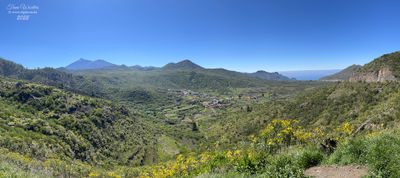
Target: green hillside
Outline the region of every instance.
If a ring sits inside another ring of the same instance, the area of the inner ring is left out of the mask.
[[[398,111],[399,109],[400,95],[399,91],[400,87],[398,83],[383,84],[375,83],[352,83],[346,82],[334,85],[317,88],[306,91],[291,99],[273,100],[254,104],[250,106],[252,108],[252,112],[242,111],[239,104],[233,106],[228,110],[218,112],[215,117],[220,119],[214,121],[205,119],[199,120],[199,124],[200,130],[207,130],[207,134],[209,138],[214,138],[225,145],[243,140],[248,136],[254,134],[268,123],[275,119],[282,119],[287,118],[299,120],[299,124],[306,128],[319,127],[329,133],[344,122],[348,122],[357,127],[367,120],[372,124],[378,125],[382,124],[386,127],[394,127],[397,123],[400,116]],[[382,129],[380,127],[372,129]]]
[[[352,65],[348,67],[339,72],[329,76],[323,77],[319,80],[330,81],[345,81],[349,79],[353,74],[354,73],[358,71],[362,66],[358,65]]]
[[[383,82],[336,82],[266,81],[223,69],[205,69],[186,62],[182,65],[170,64],[167,70],[162,68],[143,71],[139,69],[122,68],[76,71],[72,74],[59,71],[55,78],[51,77],[53,69],[29,70],[8,61],[2,63],[1,74],[5,76],[0,79],[0,177],[186,177],[306,177],[303,170],[318,165],[354,165],[367,167],[371,177],[400,177],[398,148],[400,148],[399,122],[400,114],[400,85],[399,81]],[[90,89],[81,86],[78,79],[91,83],[100,93],[89,97]],[[58,78],[71,81],[67,88],[55,84]],[[396,59],[397,52],[383,58]],[[29,73],[36,77],[24,77]],[[6,67],[15,67],[11,71]]]
[[[275,101],[268,101],[251,105],[251,111],[233,107],[228,110],[218,112],[214,117],[219,119],[214,120],[201,117],[198,123],[200,131],[206,131],[207,142],[215,147],[215,151],[211,152],[207,151],[201,153],[178,158],[172,163],[151,167],[144,171],[155,177],[163,177],[170,174],[180,177],[187,174],[192,176],[201,175],[205,177],[219,176],[224,177],[240,176],[281,177],[305,177],[302,173],[304,169],[319,164],[354,164],[365,165],[371,170],[370,174],[374,177],[381,175],[389,177],[400,175],[396,170],[398,157],[394,150],[400,145],[399,125],[400,83],[361,83],[344,82],[335,85],[312,89],[293,98]],[[316,146],[328,139],[338,140],[339,148],[334,154],[325,153]],[[385,146],[379,144],[388,142],[392,144]],[[187,163],[190,171],[185,172]],[[178,167],[175,171],[174,166]]]
[[[86,76],[91,80],[99,81],[106,85],[110,85],[115,84],[126,88],[138,86],[142,87],[151,88],[180,89],[182,88],[200,90],[215,90],[222,91],[229,90],[229,88],[235,88],[256,87],[265,86],[267,82],[260,79],[251,78],[237,74],[238,73],[222,70],[199,70],[161,69],[146,71],[126,69],[108,70],[103,70],[73,72],[74,74]]]
[[[36,159],[43,160],[54,158],[65,160],[78,160],[96,165],[108,164],[139,165],[149,162],[153,162],[155,157],[154,148],[149,146],[156,143],[151,129],[146,126],[141,115],[132,112],[122,106],[113,104],[109,101],[82,96],[50,87],[29,83],[1,78],[0,81],[0,105],[1,131],[0,147],[29,156]]]
[[[0,76],[2,76],[29,81],[46,85],[54,86],[58,88],[67,90],[87,95],[96,96],[101,96],[103,93],[102,88],[97,81],[90,81],[81,76],[75,76],[71,74],[58,70],[52,68],[32,69],[27,69],[20,65],[10,61],[0,58]]]
[[[361,68],[360,72],[365,72],[363,73],[370,72],[376,72],[385,67],[389,68],[393,73],[393,74],[396,78],[400,77],[400,52],[395,52],[387,54],[381,56],[381,57],[375,59],[371,62],[365,65]]]
[[[125,88],[139,87],[152,88],[175,89],[186,89],[208,91],[226,92],[234,88],[264,87],[269,86],[275,82],[290,80],[288,78],[276,73],[272,73],[262,72],[249,74],[226,70],[224,69],[206,69],[188,60],[185,60],[177,63],[170,63],[161,68],[157,68],[150,70],[142,70],[134,68],[128,68],[124,67],[107,69],[91,70],[69,71],[74,74],[86,77],[90,80],[100,82],[104,85],[109,85]]]

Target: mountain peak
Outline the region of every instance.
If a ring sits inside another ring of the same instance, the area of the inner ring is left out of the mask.
[[[194,63],[188,59],[184,59],[186,60],[183,60],[179,62],[175,63],[178,65],[193,66],[200,67],[200,66]]]
[[[98,59],[92,62],[105,62],[110,63],[102,59]]]
[[[191,70],[196,69],[202,69],[204,68],[200,66],[187,59],[183,60],[179,62],[175,63],[170,63],[164,66],[163,68],[168,69],[187,69]]]
[[[99,69],[112,67],[116,66],[116,65],[101,59],[100,59],[93,61],[81,58],[80,59],[72,63],[65,67],[68,70],[78,70],[95,69]]]
[[[259,70],[253,73],[248,73],[249,76],[250,74],[250,76],[266,80],[283,80],[281,81],[294,80],[289,78],[285,76],[284,76],[277,72],[268,72],[263,70]]]
[[[82,58],[80,58],[80,59],[75,62],[90,62],[92,61]]]

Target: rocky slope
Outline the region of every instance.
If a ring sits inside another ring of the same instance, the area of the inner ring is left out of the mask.
[[[349,79],[349,81],[353,82],[356,81],[375,82],[394,81],[396,81],[397,80],[392,71],[389,67],[385,67],[378,70],[379,71],[363,72],[358,72],[353,74]]]
[[[320,78],[320,80],[327,81],[341,81],[348,80],[356,71],[362,67],[363,66],[357,65],[352,65],[348,67],[335,74]]]
[[[380,57],[365,65],[352,75],[349,79],[349,81],[353,82],[357,81],[372,82],[397,81],[400,76],[400,52],[392,52],[394,53],[386,54]]]

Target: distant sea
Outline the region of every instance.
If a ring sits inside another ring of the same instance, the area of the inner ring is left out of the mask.
[[[290,78],[294,78],[298,80],[318,80],[322,77],[323,77],[334,74],[342,70],[343,69],[332,69],[328,70],[311,70],[293,71],[280,71],[279,73]]]

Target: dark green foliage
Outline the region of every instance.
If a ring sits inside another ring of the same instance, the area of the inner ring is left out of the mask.
[[[400,148],[400,137],[396,134],[390,133],[392,134],[385,134],[377,136],[371,138],[361,137],[351,140],[339,146],[335,153],[331,155],[327,161],[328,163],[345,164],[343,165],[352,164],[360,164],[367,165],[369,169],[370,175],[373,177],[400,177],[400,156],[398,152]]]
[[[303,173],[303,169],[296,163],[296,158],[292,156],[294,155],[288,154],[281,154],[274,157],[271,157],[270,165],[268,166],[265,174],[267,177],[286,178],[298,178],[305,177]]]
[[[54,88],[18,81],[0,79],[0,105],[2,109],[0,112],[0,147],[5,148],[11,151],[22,153],[40,160],[45,160],[51,158],[68,159],[72,160],[76,159],[93,164],[101,164],[105,161],[108,165],[112,164],[131,165],[139,165],[152,162],[156,159],[156,151],[152,148],[155,142],[150,128],[145,128],[144,124],[140,115],[134,114],[129,111],[124,107],[117,105],[105,100],[90,98],[66,92]]]
[[[319,165],[323,160],[325,156],[319,149],[314,146],[305,147],[298,157],[297,163],[301,168],[306,169],[315,166]]]
[[[284,114],[289,118],[298,118],[304,125],[313,124],[316,126],[320,125],[331,126],[336,126],[345,121],[354,121],[359,124],[368,119],[372,119],[374,122],[383,123],[393,122],[393,120],[399,116],[397,103],[400,101],[400,84],[396,83],[354,83],[345,82],[332,86],[318,89],[303,93],[294,99],[293,101],[286,105],[284,111],[288,111]],[[396,112],[385,112],[388,110],[393,110]]]
[[[98,82],[94,81],[90,81],[81,76],[75,76],[71,74],[51,68],[35,69],[26,69],[22,66],[6,60],[0,58],[0,76],[9,77],[13,78],[18,79],[26,80],[38,83],[57,87],[61,89],[65,89],[71,91],[87,95],[96,96],[104,96],[104,90],[102,86]]]
[[[16,64],[13,62],[5,60],[0,58],[0,75],[7,76],[16,76],[24,70],[24,67],[20,65]]]
[[[255,158],[250,158],[248,154],[245,154],[242,159],[238,160],[236,163],[235,167],[238,172],[246,173],[251,174],[255,174],[264,172],[267,166],[271,166],[269,162],[268,161],[268,155],[264,154],[257,154]]]
[[[377,139],[372,140],[370,143],[366,158],[366,161],[370,169],[371,175],[378,177],[400,177],[400,157],[399,153],[400,147],[400,138],[397,136],[385,135]]]
[[[366,164],[366,160],[368,143],[366,139],[360,138],[356,138],[358,139],[353,139],[349,140],[345,143],[341,144],[337,149],[329,158],[329,162],[331,163],[335,163],[343,165],[346,165],[354,163],[359,164]]]

